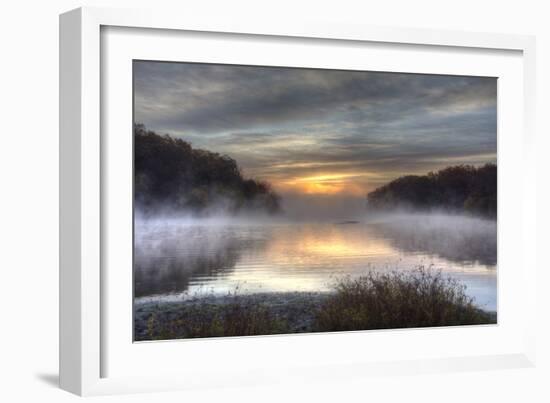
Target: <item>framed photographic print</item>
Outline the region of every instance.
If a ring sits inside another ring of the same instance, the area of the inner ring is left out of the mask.
[[[497,323],[497,151],[497,78],[485,77],[133,60],[134,122],[134,341],[426,327]]]
[[[242,21],[204,21],[162,13],[82,8],[61,15],[61,143],[60,386],[80,395],[255,384],[303,377],[328,380],[348,376],[529,366],[533,363],[534,245],[534,167],[529,163],[533,147],[534,39],[526,36],[345,26],[336,24],[288,24]]]

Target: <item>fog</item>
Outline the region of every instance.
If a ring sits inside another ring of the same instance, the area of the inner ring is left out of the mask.
[[[282,217],[289,220],[296,221],[334,222],[350,220],[359,220],[365,217],[366,202],[364,197],[321,195],[301,195],[287,194],[282,199]]]
[[[497,225],[496,220],[440,212],[422,213],[399,212],[388,214],[372,215],[365,221],[371,224],[373,228],[388,239],[395,247],[407,252],[416,252],[433,254],[457,262],[475,262],[487,265],[497,265]]]
[[[206,292],[222,294],[241,289],[245,292],[324,291],[335,276],[358,276],[369,270],[410,270],[420,266],[431,266],[463,281],[478,300],[493,310],[496,304],[497,221],[442,212],[414,213],[404,211],[384,214],[368,214],[352,200],[335,210],[329,210],[333,200],[326,199],[324,204],[308,204],[302,199],[285,204],[284,213],[277,215],[246,214],[230,215],[220,210],[206,217],[165,211],[155,216],[136,211],[135,218],[134,291],[137,298],[181,298]],[[331,211],[323,217],[323,211]]]
[[[229,227],[253,228],[276,225],[304,225],[318,223],[337,225],[348,225],[367,226],[379,236],[385,238],[395,247],[403,251],[414,253],[419,252],[437,255],[456,262],[476,262],[488,265],[495,265],[497,260],[497,224],[495,220],[440,211],[426,212],[412,212],[402,211],[387,213],[366,213],[360,210],[360,202],[355,199],[349,199],[333,210],[335,200],[327,198],[321,203],[308,203],[304,198],[291,200],[285,206],[283,214],[273,215],[257,213],[253,214],[228,214],[222,210],[207,216],[198,216],[191,214],[177,214],[168,210],[155,216],[136,211],[134,244],[137,256],[146,248],[144,244],[158,246],[158,253],[165,256],[170,256],[171,244],[177,244],[180,249],[190,247],[196,252],[206,248],[213,250],[228,250],[235,246],[235,240],[225,237],[225,229]],[[257,241],[251,238],[254,233],[249,231],[246,235],[248,242]],[[181,237],[182,229],[189,236]],[[195,236],[203,229],[199,237]],[[198,241],[200,245],[191,245]]]
[[[179,223],[183,225],[198,223],[206,225],[222,225],[230,223],[234,224],[286,222],[336,222],[350,220],[360,220],[365,218],[366,202],[365,197],[321,195],[294,194],[290,193],[282,195],[279,212],[272,214],[268,213],[260,206],[249,205],[246,209],[235,211],[232,207],[232,202],[221,197],[212,200],[208,206],[199,211],[195,210],[175,209],[168,206],[156,205],[152,208],[143,208],[138,204],[135,209],[135,222],[145,222],[153,226]]]

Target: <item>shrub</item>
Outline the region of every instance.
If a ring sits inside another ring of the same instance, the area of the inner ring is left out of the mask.
[[[357,279],[348,278],[338,282],[335,293],[327,299],[317,312],[315,325],[316,331],[334,331],[442,326],[482,324],[495,322],[490,314],[479,309],[473,303],[473,299],[466,296],[464,286],[456,280],[443,277],[440,271],[434,272],[429,269],[419,268],[410,273],[394,272],[383,274],[372,272]]]

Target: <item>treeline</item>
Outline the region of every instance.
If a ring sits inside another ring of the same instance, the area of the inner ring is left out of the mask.
[[[148,130],[141,124],[135,124],[134,129],[134,178],[135,182],[134,193],[136,205],[145,210],[155,211],[160,208],[201,212],[211,209],[220,209],[231,212],[242,210],[261,210],[274,213],[280,210],[280,199],[267,182],[243,178],[236,161],[228,156],[200,149],[195,149],[186,141],[166,135],[162,136]]]
[[[461,165],[449,167],[436,172],[432,172],[422,176],[411,175],[401,177],[369,193],[367,197],[368,203],[368,208],[377,211],[382,210],[403,209],[426,210],[442,209],[452,211],[465,212],[495,218],[497,213],[497,166],[493,164],[488,164],[478,167],[467,165]]]

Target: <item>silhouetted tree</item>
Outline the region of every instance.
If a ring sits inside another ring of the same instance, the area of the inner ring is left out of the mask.
[[[134,192],[136,204],[145,209],[154,209],[162,206],[177,210],[185,209],[199,212],[209,207],[218,206],[233,212],[243,209],[259,209],[274,213],[280,210],[280,199],[268,183],[244,178],[235,160],[228,156],[200,149],[194,149],[188,142],[167,135],[161,136],[152,131],[148,131],[143,124],[135,124],[134,129],[134,176],[135,185]]]
[[[496,217],[497,211],[497,166],[493,164],[487,164],[480,167],[465,165],[451,166],[436,172],[431,172],[423,176],[412,175],[401,177],[369,193],[367,197],[369,210],[388,210],[400,208],[421,210],[438,209],[445,209],[453,211],[464,211],[469,213],[492,217]]]

